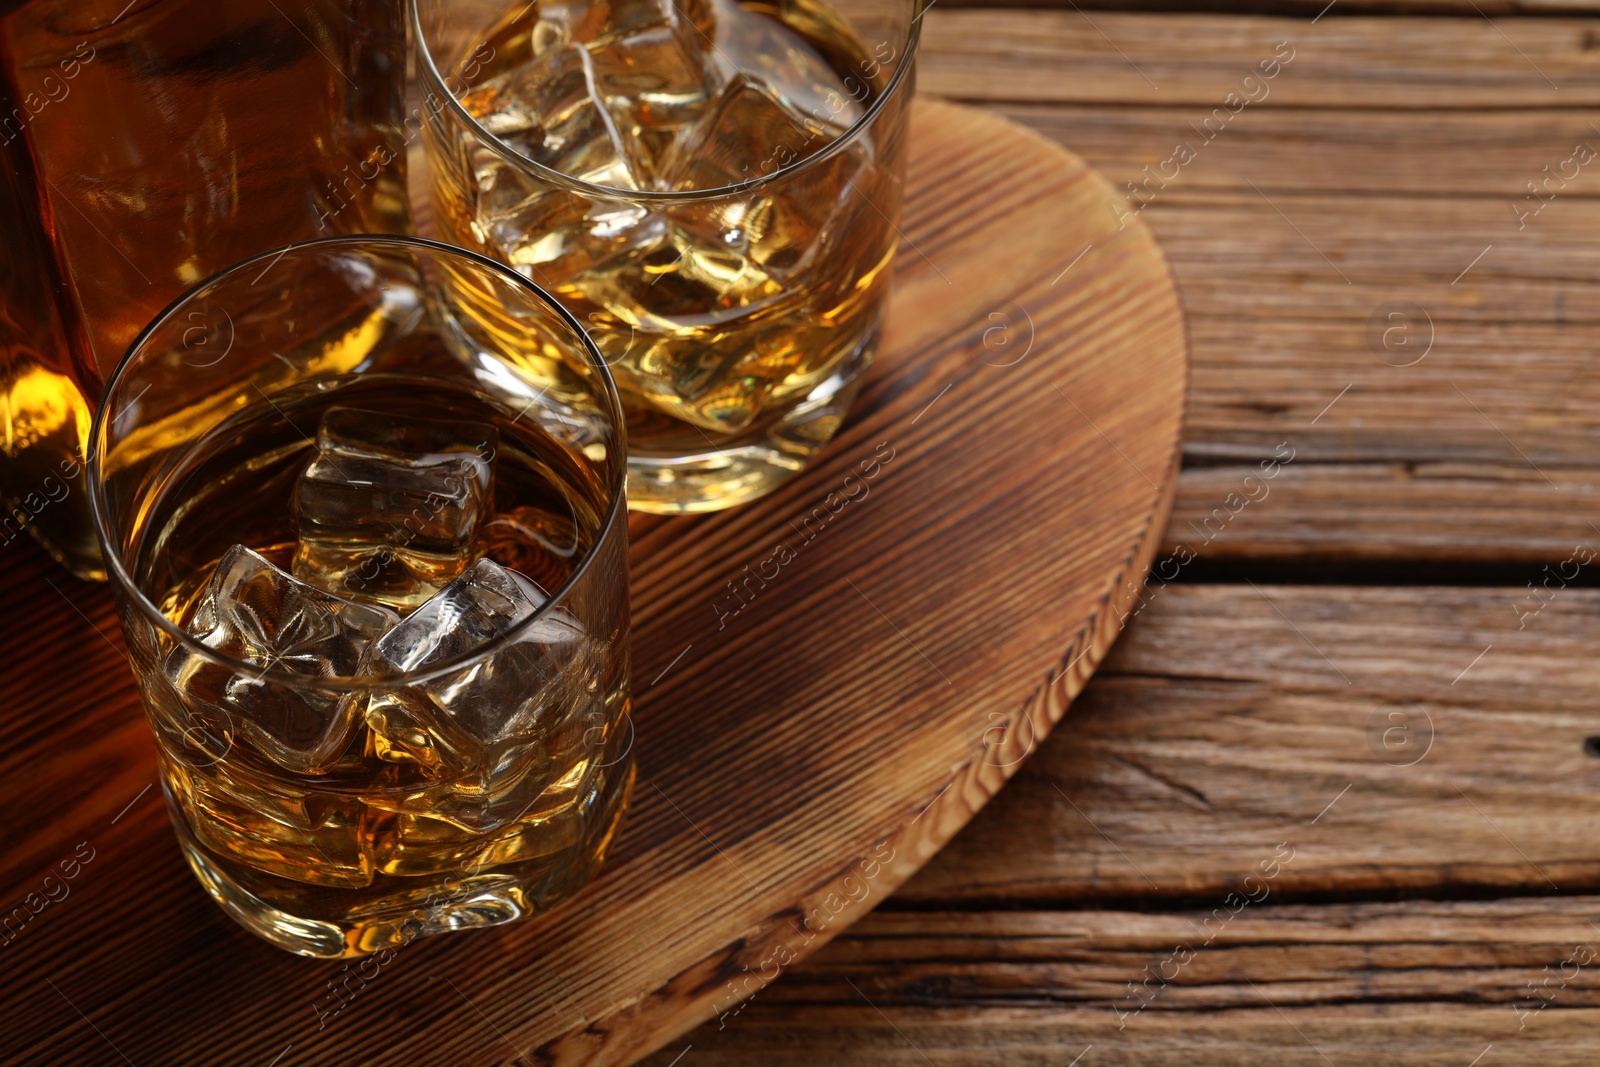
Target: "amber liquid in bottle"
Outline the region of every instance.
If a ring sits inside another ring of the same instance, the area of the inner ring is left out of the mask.
[[[399,0],[0,0],[0,344],[0,550],[26,530],[81,577],[103,576],[87,502],[84,457],[92,411],[107,377],[143,327],[187,288],[225,266],[277,245],[327,234],[410,231],[405,185],[404,39]]]

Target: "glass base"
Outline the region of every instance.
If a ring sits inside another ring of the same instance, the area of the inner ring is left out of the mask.
[[[630,441],[626,499],[631,510],[662,514],[701,513],[725,509],[763,496],[800,471],[837,433],[871,364],[878,336],[874,328],[839,365],[835,372],[785,410],[757,427],[701,449],[660,454],[639,441]]]
[[[425,877],[377,876],[370,887],[361,890],[324,888],[266,874],[218,855],[195,838],[182,813],[168,796],[169,809],[183,852],[199,881],[227,914],[247,930],[289,952],[326,959],[358,957],[386,949],[395,950],[420,937],[503,924],[548,911],[580,890],[600,865],[625,812],[636,775],[631,756],[599,771],[592,789],[572,815],[584,824],[577,841],[530,861],[499,866],[476,873],[463,872]]]

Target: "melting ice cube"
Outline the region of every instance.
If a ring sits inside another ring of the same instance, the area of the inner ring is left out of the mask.
[[[559,608],[542,616],[506,646],[440,678],[373,697],[365,713],[379,756],[398,762],[415,762],[438,776],[481,775],[483,789],[490,789],[496,772],[517,762],[521,750],[575,709],[574,693],[587,691],[596,673],[597,647],[574,617]],[[543,606],[547,595],[526,577],[483,558],[372,645],[370,654],[372,674],[420,671],[467,652],[505,634]]]
[[[422,603],[464,570],[472,558],[477,524],[489,506],[498,433],[493,427],[476,423],[408,419],[337,406],[326,411],[318,432],[317,450],[296,487],[295,500],[300,539],[292,567],[295,577],[341,596],[405,607]]]
[[[207,647],[260,668],[259,673],[237,672],[180,646],[169,655],[165,667],[168,679],[186,705],[220,716],[229,727],[275,763],[300,773],[322,773],[338,760],[350,742],[359,719],[358,698],[265,680],[268,669],[306,676],[307,680],[356,675],[370,643],[399,620],[394,610],[346,600],[298,580],[249,548],[237,544],[224,555],[201,594],[188,626],[192,634]]]

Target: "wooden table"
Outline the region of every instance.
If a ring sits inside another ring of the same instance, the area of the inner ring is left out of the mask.
[[[1473,1064],[1595,1063],[1600,1051],[1600,692],[1598,557],[1595,342],[1600,336],[1600,158],[1600,63],[1600,26],[1573,4],[1438,0],[1307,2],[1191,5],[1282,10],[1285,15],[939,8],[927,15],[920,89],[989,107],[1071,146],[1137,199],[1172,261],[1186,307],[1194,357],[1183,474],[1164,550],[1174,559],[1083,696],[1015,779],[932,863],[858,925],[726,1019],[662,1048],[652,1066],[768,1065]],[[1292,457],[1269,482],[1249,477],[1273,456]]]
[[[948,0],[926,16],[921,90],[990,108],[1075,148],[1131,196],[1166,247],[1184,296],[1194,353],[1184,470],[1157,580],[1088,690],[997,799],[925,869],[863,921],[734,1012],[668,1045],[645,1061],[655,1066],[742,1065],[1480,1064],[1593,1062],[1600,1042],[1600,721],[1596,715],[1600,518],[1582,505],[1596,476],[1590,339],[1600,327],[1600,200],[1583,145],[1600,146],[1600,26],[1569,4],[1455,0],[1264,0],[1282,15],[961,8]],[[105,818],[156,820],[146,767],[117,753],[149,742],[134,722],[116,737],[65,732],[106,770],[63,804],[104,795]],[[71,642],[115,623],[102,590],[80,618],[52,600],[37,620],[5,619],[8,633]],[[79,883],[87,907],[145,891],[152,876],[116,860],[113,834],[77,859],[118,875]],[[61,1041],[97,1063],[124,1059],[43,989]],[[129,691],[121,660],[102,656],[77,684]],[[38,551],[17,545],[7,565],[46,575]],[[212,1023],[201,997],[192,1024]]]

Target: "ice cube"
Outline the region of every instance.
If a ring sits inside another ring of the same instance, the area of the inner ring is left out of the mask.
[[[498,433],[492,426],[475,423],[408,419],[336,406],[325,413],[318,433],[317,449],[296,486],[295,501],[300,537],[293,563],[294,577],[344,597],[402,607],[420,604],[461,573],[471,561],[478,522],[489,506]]]
[[[570,43],[580,43],[590,40],[604,31],[610,18],[609,5],[591,0],[577,0],[569,3],[539,3],[531,6],[533,22],[528,33],[529,55],[536,56]],[[654,0],[647,0],[653,8]]]
[[[690,422],[704,430],[728,433],[745,429],[758,407],[702,403],[708,392],[731,382],[734,392],[744,387],[728,377],[742,360],[772,361],[743,341],[719,344],[724,334],[746,337],[755,318],[780,324],[806,301],[805,289],[785,286],[743,248],[736,223],[725,233],[710,232],[716,221],[687,216],[707,209],[697,206],[671,208],[661,246],[600,278],[579,279],[573,284],[605,309],[605,316],[625,327],[596,333],[604,352],[613,335],[623,342],[611,366],[626,396],[637,397],[668,416]]]
[[[634,270],[611,277],[607,304],[612,313],[644,330],[713,339],[720,328],[732,328],[751,315],[776,313],[785,288],[739,247],[729,242],[726,235],[682,224],[683,212],[675,208],[661,246],[646,256],[634,257]]]
[[[645,255],[666,242],[667,222],[658,214],[638,205],[574,197],[558,190],[536,195],[499,214],[488,214],[486,201],[479,200],[479,214],[473,225],[479,236],[507,262],[533,281],[556,287],[586,273],[592,272],[623,256]]]
[[[816,48],[778,19],[743,6],[736,0],[710,0],[715,22],[714,43],[710,49],[712,61],[727,82],[737,74],[762,87],[822,139],[810,148],[814,152],[855,122],[864,113],[860,102],[868,93],[861,72],[852,73],[849,85]]]
[[[577,710],[576,693],[595,691],[598,683],[598,648],[571,614],[559,609],[544,614],[506,646],[440,678],[373,696],[365,713],[377,755],[386,760],[417,763],[437,776],[471,776],[483,792],[492,792],[498,777],[519,764],[527,749]],[[483,558],[372,645],[368,657],[373,675],[418,671],[466,653],[510,631],[544,605],[548,595],[528,578]]]
[[[529,32],[530,52],[535,55],[554,45],[569,43],[592,44],[618,34],[626,35],[665,23],[674,23],[710,43],[714,29],[715,15],[709,0],[568,0],[568,2],[541,3],[537,5],[537,17]]]
[[[761,178],[809,156],[833,140],[838,131],[808,117],[787,104],[758,77],[740,72],[732,74],[695,128],[679,139],[664,161],[662,171],[674,190],[713,189]]]
[[[606,107],[596,82],[594,59],[582,44],[567,43],[550,49],[474,89],[462,101],[485,128],[506,130],[504,139],[529,159],[590,183],[631,190],[641,188],[635,146]]]
[[[888,172],[874,164],[875,145],[865,137],[812,164],[777,187],[752,190],[741,197],[672,206],[667,212],[674,224],[727,256],[744,256],[749,264],[730,284],[731,295],[750,291],[742,280],[771,277],[781,286],[790,279],[802,279],[807,290],[828,289],[826,279],[807,274],[834,242],[845,241],[860,231],[856,216],[870,222],[874,214],[893,212],[892,191],[882,188]],[[678,188],[704,189],[764,176],[803,159],[832,141],[838,130],[817,133],[763,83],[740,73],[722,90],[715,107],[675,149],[667,166]],[[840,269],[837,276],[855,281],[861,274]]]
[[[336,763],[349,745],[360,717],[355,698],[266,680],[263,673],[270,669],[318,679],[356,674],[370,643],[399,619],[390,609],[348,601],[295,579],[252,550],[237,544],[223,556],[200,596],[187,628],[202,645],[262,669],[257,673],[237,673],[181,646],[170,652],[164,672],[181,700],[199,712],[199,720],[220,717],[227,725],[224,737],[241,736],[273,762],[300,773],[323,773]]]
[[[544,133],[540,115],[514,92],[515,84],[501,77],[474,88],[461,96],[461,102],[485,129],[514,150],[531,157],[538,151],[543,142]],[[485,165],[500,164],[500,157],[492,152],[485,152],[481,158],[474,160],[481,193],[490,188],[482,169]]]
[[[561,718],[550,730],[541,730],[537,744],[518,744],[497,760],[492,772],[436,781],[420,787],[386,791],[369,799],[371,805],[400,815],[398,837],[387,841],[389,848],[435,851],[414,834],[432,827],[447,835],[441,824],[453,825],[458,848],[518,822],[537,817],[559,802],[563,792],[590,777],[597,764],[584,741],[595,732],[594,721],[603,721],[603,705],[597,697],[589,703],[589,711]],[[394,866],[389,859],[379,858],[383,873],[419,873]]]
[[[472,225],[480,240],[488,239],[477,224],[479,220],[490,220],[516,212],[527,202],[545,190],[542,184],[524,175],[515,167],[498,154],[480,146],[472,150],[472,162],[477,190],[475,196],[475,217]]]
[[[656,188],[669,188],[660,170],[670,149],[688,128],[706,113],[722,80],[704,48],[696,40],[696,31],[677,18],[626,33],[613,33],[587,46],[593,60],[596,89],[630,144],[640,167],[639,176]]]
[[[748,242],[748,253],[761,269],[782,283],[806,287],[817,314],[824,314],[884,266],[885,246],[880,242],[863,242],[860,237],[894,213],[898,191],[892,171],[874,165],[869,145],[852,144],[787,181],[748,199],[740,231]],[[815,269],[826,262],[826,272]]]

